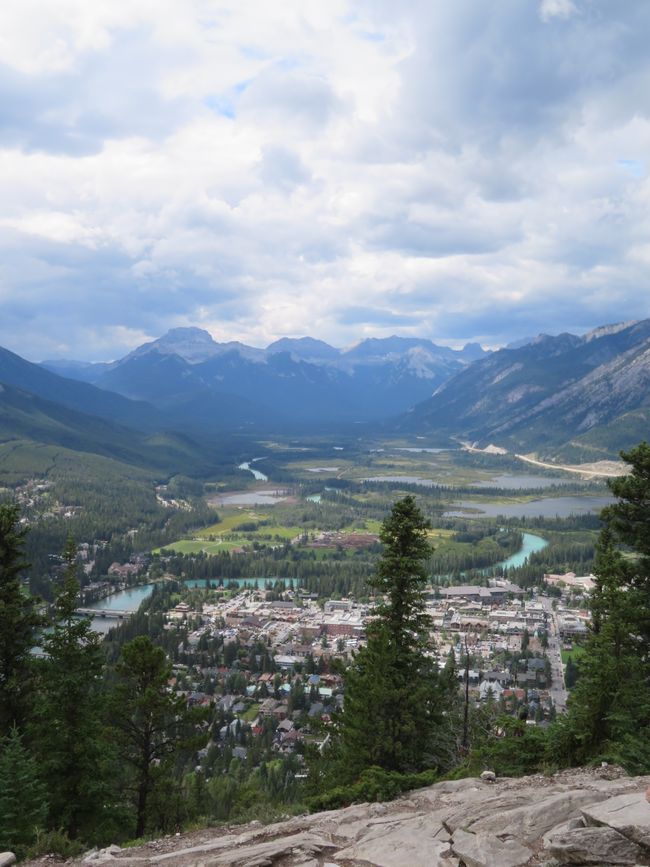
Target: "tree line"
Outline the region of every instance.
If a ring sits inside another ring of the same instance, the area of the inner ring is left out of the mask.
[[[20,528],[18,506],[0,505],[0,847],[24,855],[40,829],[70,841],[103,842],[144,834],[154,793],[172,785],[178,765],[188,762],[196,748],[197,737],[203,742],[201,715],[187,708],[185,700],[167,690],[172,667],[164,650],[143,634],[124,645],[115,664],[107,667],[99,636],[92,631],[89,619],[76,617],[79,587],[76,572],[76,543],[70,538],[63,553],[65,567],[55,591],[55,602],[47,615],[34,597],[25,592],[21,577],[27,567],[23,554],[26,530]]]

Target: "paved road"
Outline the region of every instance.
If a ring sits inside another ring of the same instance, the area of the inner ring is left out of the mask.
[[[558,713],[566,712],[567,694],[564,681],[564,671],[561,656],[561,641],[558,632],[556,615],[552,608],[552,601],[550,597],[538,596],[539,600],[549,615],[548,626],[548,646],[547,653],[551,664],[552,678],[552,684],[549,691]]]

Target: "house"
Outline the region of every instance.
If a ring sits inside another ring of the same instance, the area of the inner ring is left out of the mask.
[[[503,688],[498,681],[491,682],[484,680],[479,687],[479,696],[482,701],[486,701],[490,697],[495,700],[498,700],[504,692]]]

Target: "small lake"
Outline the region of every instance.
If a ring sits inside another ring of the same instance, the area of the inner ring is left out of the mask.
[[[408,484],[414,484],[424,486],[433,486],[437,483],[430,479],[423,478],[418,476],[400,475],[388,476],[379,476],[364,478],[360,480],[363,482],[384,482]]]
[[[428,453],[435,454],[450,451],[452,450],[448,448],[413,447],[394,447],[393,451],[398,451],[410,453]]]
[[[528,474],[516,475],[503,474],[497,476],[490,480],[485,480],[478,482],[472,483],[471,487],[484,488],[522,489],[545,488],[554,485],[564,485],[575,484],[577,480],[574,478],[549,477],[545,476]]]
[[[251,464],[264,459],[265,458],[254,458],[249,462],[245,462],[238,465],[238,469],[251,472],[256,480],[261,481],[268,481],[268,477],[263,473],[251,466]]]
[[[475,517],[494,517],[503,516],[509,518],[534,517],[560,518],[589,513],[597,513],[606,506],[612,503],[614,498],[610,496],[567,496],[542,498],[523,503],[480,503],[469,501],[462,501],[456,504],[458,508],[444,513],[444,517],[473,517],[461,509],[472,510],[476,513]]]
[[[287,495],[285,491],[279,490],[269,490],[267,491],[250,491],[234,492],[230,494],[223,494],[216,497],[210,501],[217,505],[232,506],[266,505],[271,506],[286,499]]]

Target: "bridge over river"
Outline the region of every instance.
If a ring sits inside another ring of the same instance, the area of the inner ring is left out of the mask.
[[[90,617],[98,617],[118,619],[124,619],[128,617],[133,613],[131,610],[127,610],[94,608],[78,608],[75,613],[81,616]]]

